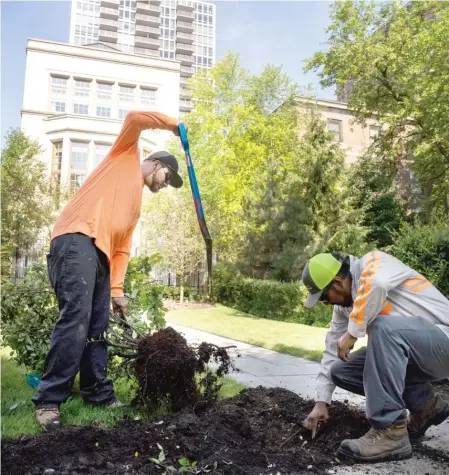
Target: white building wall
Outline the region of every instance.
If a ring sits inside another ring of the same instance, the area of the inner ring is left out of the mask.
[[[121,86],[133,86],[133,102],[125,104],[127,109],[159,111],[173,117],[179,117],[179,62],[160,58],[146,57],[54,42],[28,39],[27,55],[21,127],[26,134],[39,140],[42,147],[41,159],[47,166],[48,174],[65,185],[70,185],[70,181],[76,175],[88,176],[96,166],[97,153],[104,152],[104,146],[111,146],[120,132],[123,121],[119,116]],[[139,144],[142,158],[152,151],[165,148],[167,140],[172,134],[167,131],[143,131]],[[89,99],[83,98],[88,105],[88,115],[74,113],[74,102],[80,98],[75,97],[75,84],[76,80],[89,81]],[[110,100],[106,101],[110,109],[110,117],[97,117],[97,106],[105,102],[98,99],[98,82],[111,84]],[[76,142],[86,144],[87,152],[84,170],[74,170],[72,157],[73,147]],[[52,91],[52,77],[65,79],[66,85],[60,88],[65,89],[65,94],[57,97]],[[141,87],[155,92],[151,99],[152,104],[145,103]],[[65,102],[65,110],[57,112],[52,104],[55,98],[60,102]],[[55,150],[55,144],[62,144],[62,158],[60,168]],[[136,231],[133,256],[140,243],[140,236]]]

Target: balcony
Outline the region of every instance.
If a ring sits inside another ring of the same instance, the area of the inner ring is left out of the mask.
[[[136,13],[141,13],[148,14],[149,8],[149,2],[147,1],[138,1],[136,5]]]
[[[190,112],[193,108],[193,102],[188,100],[180,100],[180,104],[179,107],[180,111],[186,112]]]
[[[188,22],[178,21],[176,23],[176,31],[178,32],[193,33],[194,28],[192,22]]]
[[[150,0],[150,3],[154,5],[159,5],[161,4],[161,0]]]
[[[99,32],[99,40],[101,41],[113,43],[117,43],[117,32],[108,30],[100,29]]]
[[[180,83],[181,87],[185,87],[184,88],[189,86],[189,83],[187,78],[181,76],[180,79]]]
[[[176,42],[176,54],[192,54],[194,51],[194,46],[189,44],[181,43]]]
[[[190,55],[176,54],[176,60],[180,61],[182,66],[183,65],[190,66],[194,63],[194,59],[192,55]]]
[[[193,34],[190,34],[177,32],[176,36],[176,40],[182,43],[191,44],[193,44],[194,40]]]
[[[117,20],[119,15],[119,10],[114,8],[104,7],[100,7],[100,19],[104,18],[107,19]]]
[[[190,90],[186,88],[181,88],[180,91],[180,97],[186,99],[190,99],[192,96],[193,92]]]
[[[160,18],[157,16],[148,15],[136,13],[136,26],[139,25],[158,27],[160,26]]]
[[[194,7],[193,3],[187,0],[178,0],[176,6],[177,10],[180,11],[184,11],[193,12],[194,8]]]
[[[160,40],[158,39],[136,36],[135,39],[135,46],[146,48],[155,49],[159,49],[160,47]]]
[[[101,0],[100,7],[109,7],[118,9],[120,4],[120,0]]]
[[[104,30],[117,31],[118,29],[118,21],[116,20],[101,18],[100,19],[99,24],[99,28]]]
[[[177,19],[181,21],[188,21],[193,22],[194,18],[194,14],[193,11],[177,10]]]
[[[159,38],[161,33],[161,32],[160,28],[152,27],[141,25],[136,24],[136,36],[142,36],[155,38]]]
[[[180,71],[180,75],[184,77],[192,77],[195,71],[193,67],[187,66],[183,66],[181,65]]]

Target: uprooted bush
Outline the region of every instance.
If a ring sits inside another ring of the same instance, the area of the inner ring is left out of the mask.
[[[219,265],[214,268],[213,279],[213,297],[218,302],[249,314],[263,318],[300,323],[308,325],[326,327],[330,323],[332,315],[332,307],[320,304],[310,310],[306,309],[303,305],[307,292],[304,286],[298,282],[283,282],[271,280],[264,280],[242,277],[235,269],[225,265]]]

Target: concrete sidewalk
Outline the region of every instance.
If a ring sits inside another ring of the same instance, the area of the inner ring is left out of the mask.
[[[263,348],[174,324],[167,324],[184,335],[189,343],[197,344],[204,341],[220,346],[235,346],[235,349],[230,350],[230,354],[235,356],[235,365],[240,371],[229,375],[234,379],[249,387],[263,386],[268,387],[282,387],[290,390],[306,398],[314,398],[315,380],[318,373],[319,364],[308,360],[280,353]],[[449,475],[449,463],[440,463],[422,458],[413,457],[407,461],[346,467],[336,470],[336,475],[380,475],[394,473],[412,475]],[[449,457],[449,421],[446,421],[438,427],[433,427],[427,431],[426,444],[430,447],[445,451]],[[334,394],[334,400],[345,401],[364,409],[364,397],[359,396],[337,388]]]

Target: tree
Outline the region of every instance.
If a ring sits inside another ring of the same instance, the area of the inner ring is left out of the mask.
[[[205,259],[205,246],[200,232],[190,191],[187,184],[180,190],[170,191],[153,196],[146,201],[142,214],[144,221],[143,232],[145,244],[144,246],[146,253],[158,252],[165,268],[174,271],[180,282],[180,302],[183,303],[184,289],[186,279],[201,266]]]
[[[264,172],[260,176],[256,186],[256,193],[246,201],[245,211],[247,216],[248,234],[244,254],[244,261],[248,262],[251,273],[257,277],[285,280],[299,280],[305,262],[314,254],[318,252],[337,250],[357,254],[363,246],[364,231],[360,223],[362,215],[351,208],[344,192],[343,180],[345,176],[344,157],[343,152],[326,131],[323,121],[312,113],[301,116],[299,131],[294,125],[298,113],[294,106],[286,106],[281,113],[290,117],[292,134],[290,135],[289,154],[279,154],[275,149],[273,155],[267,159]]]
[[[383,248],[392,244],[393,240],[393,233],[398,230],[406,218],[405,202],[400,198],[398,189],[395,183],[395,178],[382,160],[377,154],[368,152],[352,167],[349,182],[349,188],[353,202],[354,208],[364,210],[363,224],[368,230],[366,238],[375,248]]]
[[[296,87],[287,76],[274,66],[267,66],[260,75],[251,75],[239,65],[238,56],[229,53],[209,71],[198,73],[191,83],[194,98],[196,102],[195,111],[188,115],[190,145],[209,229],[214,240],[214,245],[222,259],[236,261],[245,240],[245,217],[242,211],[243,199],[253,192],[254,182],[265,166],[265,159],[269,154],[272,140],[278,140],[274,134],[283,134],[288,125],[271,127],[272,111],[294,95]]]
[[[329,36],[327,52],[318,52],[308,61],[305,70],[319,71],[322,86],[336,86],[340,92],[346,91],[349,105],[355,112],[359,121],[363,122],[374,115],[385,124],[385,131],[377,142],[377,153],[385,159],[413,158],[413,167],[432,204],[443,206],[447,214],[449,210],[449,129],[446,124],[449,113],[449,64],[448,60],[449,40],[449,3],[436,1],[413,1],[404,6],[403,2],[397,1],[379,4],[374,2],[369,3],[358,1],[333,2],[331,13],[332,22],[327,30]]]
[[[2,191],[1,210],[1,217],[2,231],[1,235],[2,257],[2,275],[10,275],[11,255],[25,249],[35,243],[38,236],[53,220],[53,202],[51,189],[45,171],[45,165],[38,157],[41,152],[41,148],[38,142],[28,137],[19,129],[13,129],[6,135],[6,147],[2,150],[1,165]]]

